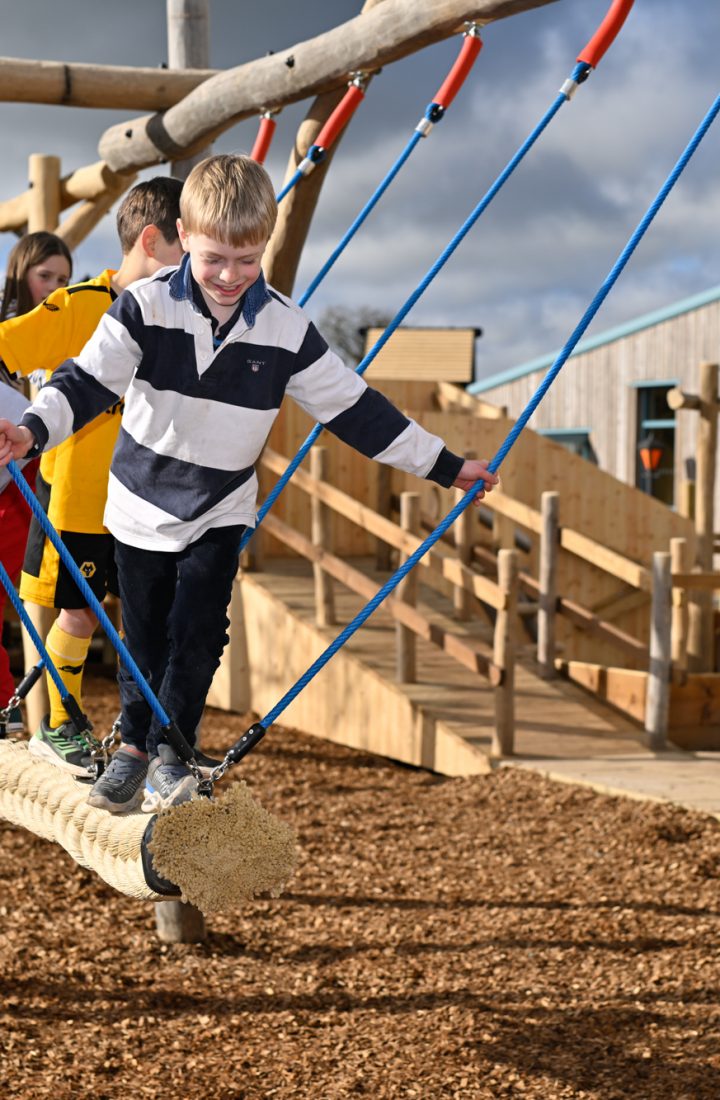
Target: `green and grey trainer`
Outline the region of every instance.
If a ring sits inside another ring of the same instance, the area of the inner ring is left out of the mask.
[[[39,728],[30,740],[28,747],[30,753],[74,775],[87,778],[93,767],[93,763],[87,743],[75,730],[71,722],[66,722],[53,729],[49,724],[49,716],[45,716],[42,720]]]

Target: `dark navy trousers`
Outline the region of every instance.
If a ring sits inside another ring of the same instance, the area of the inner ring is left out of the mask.
[[[239,548],[244,526],[236,525],[211,529],[182,551],[170,552],[140,549],[116,541],[115,552],[122,605],[122,618],[127,648],[171,720],[175,722],[190,745],[195,745],[195,731],[201,717],[207,695],[227,641],[228,609],[239,558]],[[162,727],[128,671],[121,666],[118,677],[122,707],[121,740],[154,756]]]

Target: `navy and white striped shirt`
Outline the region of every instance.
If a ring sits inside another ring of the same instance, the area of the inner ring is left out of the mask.
[[[255,523],[257,484],[254,468],[286,391],[309,415],[363,454],[448,487],[456,478],[463,460],[446,450],[442,441],[405,416],[336,357],[299,307],[267,285],[262,275],[245,293],[241,313],[216,349],[211,322],[194,300],[188,256],[179,267],[166,269],[127,288],[104,315],[92,339],[77,358],[68,360],[57,370],[21,420],[37,438],[41,450],[51,449],[125,395],[125,409],[110,472],[104,524],[120,541],[139,548],[177,551],[213,527]]]

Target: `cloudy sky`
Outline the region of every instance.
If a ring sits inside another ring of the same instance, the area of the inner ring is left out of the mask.
[[[637,0],[618,41],[573,100],[561,109],[554,122],[408,317],[407,324],[479,326],[485,332],[478,344],[479,377],[554,350],[564,342],[720,89],[717,58],[720,24],[719,0]],[[316,318],[329,305],[397,311],[550,104],[609,5],[609,0],[559,0],[490,25],[483,32],[484,48],[472,74],[444,120],[419,147],[378,208],[307,307]],[[402,149],[458,52],[460,38],[435,45],[384,70],[372,83],[328,175],[299,272],[296,295],[303,290]],[[716,122],[590,330],[594,333],[720,284],[720,120]],[[5,56],[155,67],[167,58],[165,0],[127,0],[98,7],[96,0],[65,0],[61,20],[46,0],[0,1]],[[310,38],[356,15],[362,0],[211,0],[211,67],[228,68]],[[2,200],[25,190],[30,153],[59,154],[64,173],[97,160],[100,133],[133,113],[0,103],[3,161]],[[77,278],[118,262],[113,218],[108,217],[76,254]],[[279,188],[293,137],[307,104],[298,104],[282,112],[268,168]],[[226,132],[214,147],[219,151],[249,151],[255,136],[256,122],[249,120]],[[0,233],[0,260],[3,264],[15,237]]]

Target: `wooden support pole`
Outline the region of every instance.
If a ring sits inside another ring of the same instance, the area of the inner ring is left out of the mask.
[[[157,936],[163,942],[191,943],[202,942],[206,939],[206,928],[202,912],[190,903],[172,900],[155,904]],[[169,18],[171,10],[181,16],[183,12],[192,10],[192,0],[167,0],[167,10]],[[185,179],[195,162],[189,159],[173,165],[177,178]],[[207,16],[207,0],[198,0],[199,4],[204,4]],[[182,31],[182,36],[188,35],[187,27]],[[239,609],[242,614],[242,601],[238,600]]]
[[[472,538],[474,511],[473,506],[469,506],[458,516],[453,526],[454,540],[458,558],[464,565],[469,566],[473,560],[472,545]],[[472,596],[464,589],[454,585],[453,595],[454,618],[458,621],[468,621],[472,615]],[[464,490],[458,489],[454,493],[456,504],[466,496]],[[471,459],[477,458],[476,453],[468,452],[465,457]]]
[[[55,231],[58,225],[60,210],[60,159],[56,156],[33,154],[29,157],[29,177],[30,189],[28,207],[28,232]]]
[[[206,938],[206,931],[204,919],[202,912],[190,904],[175,900],[169,900],[155,903],[156,929],[158,939],[164,943],[197,943],[204,942]]]
[[[396,668],[397,680],[401,683],[414,683],[416,679],[416,635],[401,623],[396,623]],[[420,533],[421,520],[420,511],[420,495],[412,492],[403,492],[400,497],[400,524],[403,529],[415,535]],[[416,569],[412,569],[397,587],[397,597],[410,606],[415,606],[417,601],[418,581]],[[403,554],[401,561],[407,561],[408,554]]]
[[[492,523],[492,541],[493,549],[497,552],[502,549],[514,549],[515,545],[515,524],[511,518],[496,510],[493,510]]]
[[[167,33],[168,37],[168,65],[170,70],[195,69],[207,69],[209,64],[209,0],[166,0]],[[211,153],[212,145],[208,144],[196,151],[190,156],[174,160],[171,166],[171,175],[184,180],[194,166]]]
[[[645,716],[645,728],[648,747],[656,752],[666,748],[669,711],[669,697],[671,670],[671,601],[672,597],[671,554],[666,552],[654,552],[652,569],[653,577],[651,614],[649,673],[648,677]]]
[[[334,588],[332,579],[324,569],[318,560],[313,563],[316,625],[320,627],[333,626],[336,622],[334,602]],[[318,498],[312,497],[310,502],[311,510],[311,539],[314,546],[331,552],[331,510]],[[328,452],[326,447],[314,447],[310,453],[310,475],[318,481],[323,482],[327,480],[327,466]]]
[[[694,519],[695,513],[695,481],[687,479],[682,479],[679,484],[678,501],[677,509],[679,514],[687,518]]]
[[[696,553],[695,566],[701,572],[711,572],[713,568],[714,488],[717,459],[718,415],[718,364],[705,362],[700,365],[699,420],[697,432],[697,474],[695,504]],[[714,671],[713,596],[711,592],[691,592],[689,610],[688,665],[691,672],[703,672]],[[699,407],[694,404],[682,407]]]
[[[671,655],[674,683],[684,683],[687,679],[688,657],[687,649],[688,643],[688,591],[683,587],[673,587],[672,592],[671,637]],[[677,537],[670,540],[671,573],[675,574],[688,572],[690,568],[690,560],[687,539]]]
[[[547,491],[542,493],[541,502],[542,528],[540,540],[539,580],[540,587],[538,621],[537,658],[541,675],[545,678],[552,678],[555,674],[557,591],[557,573],[559,542],[559,492]]]
[[[392,490],[392,469],[384,463],[376,463],[377,476],[375,509],[378,514],[388,519],[392,518],[391,512]],[[381,538],[376,538],[375,567],[378,571],[391,571],[391,546]]]
[[[502,681],[494,690],[495,726],[491,744],[491,757],[502,757],[512,755],[514,750],[514,693],[515,671],[515,639],[517,608],[519,564],[517,550],[503,549],[498,552],[498,585],[505,598],[505,608],[497,612],[494,636],[493,663],[502,670]]]
[[[298,266],[325,177],[343,134],[341,134],[318,166],[286,195],[279,208],[276,226],[264,256],[263,267],[267,279],[275,288],[288,295],[292,294]],[[318,136],[323,126],[345,94],[345,87],[316,98],[299,128],[286,170],[283,185],[290,179]]]

